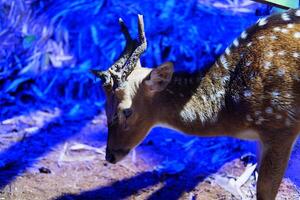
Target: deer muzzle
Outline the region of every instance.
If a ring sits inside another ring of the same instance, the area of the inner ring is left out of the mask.
[[[124,149],[112,150],[108,148],[106,150],[106,155],[105,157],[106,161],[110,162],[110,163],[114,164],[118,162],[124,158],[130,151],[131,150]]]

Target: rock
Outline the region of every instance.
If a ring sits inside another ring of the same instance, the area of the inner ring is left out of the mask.
[[[40,169],[39,167],[39,172],[41,173],[50,174],[51,172],[51,170],[45,167],[41,167]]]

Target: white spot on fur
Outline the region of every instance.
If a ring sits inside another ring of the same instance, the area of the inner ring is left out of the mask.
[[[187,107],[189,106],[184,106],[183,110],[180,113],[180,115],[184,121],[188,122],[192,122],[196,120],[197,119],[197,115],[194,109],[192,108]]]
[[[294,58],[299,58],[300,56],[300,54],[296,52],[295,52],[292,54]]]
[[[220,57],[220,61],[224,68],[227,69],[228,69],[228,63],[224,55],[223,55]]]
[[[268,51],[270,52],[267,52],[266,56],[269,57],[273,57],[274,56],[274,52],[272,51]]]
[[[267,24],[268,22],[266,18],[262,18],[260,19],[259,19],[257,23],[258,23],[259,26],[263,26]]]
[[[242,40],[243,39],[246,39],[248,34],[247,33],[246,31],[243,31],[241,35]]]
[[[274,40],[278,39],[278,37],[274,35],[270,36],[271,41],[272,40]]]
[[[298,10],[295,12],[295,16],[298,16],[299,18],[300,14],[300,10]]]
[[[284,28],[280,30],[282,31],[281,32],[286,34],[287,32],[288,34],[289,30]]]
[[[230,53],[230,47],[227,47],[225,51],[225,52],[228,56]]]
[[[247,97],[251,97],[252,96],[252,92],[249,90],[245,90],[244,92],[244,96]]]
[[[297,40],[298,39],[300,38],[300,32],[296,32],[295,34],[294,32],[294,36]]]
[[[281,28],[280,27],[276,27],[272,29],[276,32],[282,31],[281,30]]]
[[[283,13],[281,16],[282,20],[287,21],[291,20],[290,16],[286,13]]]
[[[291,23],[287,25],[287,28],[292,29],[290,28],[294,28],[294,24],[291,24]]]
[[[247,45],[247,47],[250,47],[252,44],[252,42],[249,42]]]
[[[224,76],[222,79],[223,84],[229,81],[230,80],[230,76],[226,75],[228,76]]]
[[[249,114],[246,115],[246,120],[252,122],[253,120]]]
[[[281,93],[277,91],[273,91],[272,94],[273,97],[278,97],[280,94]]]
[[[283,56],[286,55],[286,52],[282,50],[283,51],[279,51],[278,54],[279,56]]]
[[[269,107],[267,107],[265,111],[267,114],[272,114],[273,112],[273,108]]]
[[[273,64],[269,61],[265,61],[263,67],[266,69],[270,69],[270,68],[272,65]]]
[[[258,39],[260,40],[262,40],[266,37],[264,36],[259,36]]]
[[[238,47],[239,43],[238,39],[236,39],[233,41],[233,45],[236,47]]]
[[[247,67],[251,65],[252,63],[252,61],[247,61],[246,64]]]
[[[215,96],[218,98],[223,97],[225,95],[225,91],[223,90],[219,90],[216,94]]]
[[[279,76],[283,76],[285,74],[285,70],[283,69],[278,69],[277,74]]]
[[[207,102],[207,99],[205,95],[201,95],[202,100],[205,102]]]
[[[260,111],[255,111],[255,115],[257,116],[261,115],[262,112]]]
[[[232,95],[232,98],[234,102],[239,102],[240,100],[240,96],[238,95]]]

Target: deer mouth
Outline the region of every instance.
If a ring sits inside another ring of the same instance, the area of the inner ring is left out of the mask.
[[[105,157],[106,161],[110,162],[110,163],[114,164],[118,162],[124,158],[130,151],[131,150],[124,149],[112,150],[107,148],[106,151],[106,155]]]

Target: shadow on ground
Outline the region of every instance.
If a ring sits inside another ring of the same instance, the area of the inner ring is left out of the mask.
[[[147,172],[143,172],[135,176],[115,182],[108,186],[106,186],[93,190],[83,192],[77,195],[66,194],[57,198],[56,200],[68,200],[72,199],[77,200],[87,199],[85,200],[100,199],[115,199],[113,200],[123,199],[127,198],[133,195],[136,195],[149,187],[155,186],[156,184],[163,183],[162,187],[155,191],[147,198],[148,200],[163,199],[179,199],[184,192],[190,192],[201,182],[210,174],[205,174],[197,173],[193,169],[197,163],[190,163],[183,172],[175,175],[168,175],[160,174],[156,171]]]
[[[0,189],[2,189],[11,182],[18,176],[22,175],[26,170],[37,162],[43,156],[50,152],[55,146],[66,141],[77,134],[93,117],[94,116],[92,112],[85,115],[81,115],[80,118],[73,118],[70,114],[70,110],[66,108],[60,108],[60,115],[56,117],[42,127],[36,132],[28,136],[24,134],[23,138],[0,152]]]

